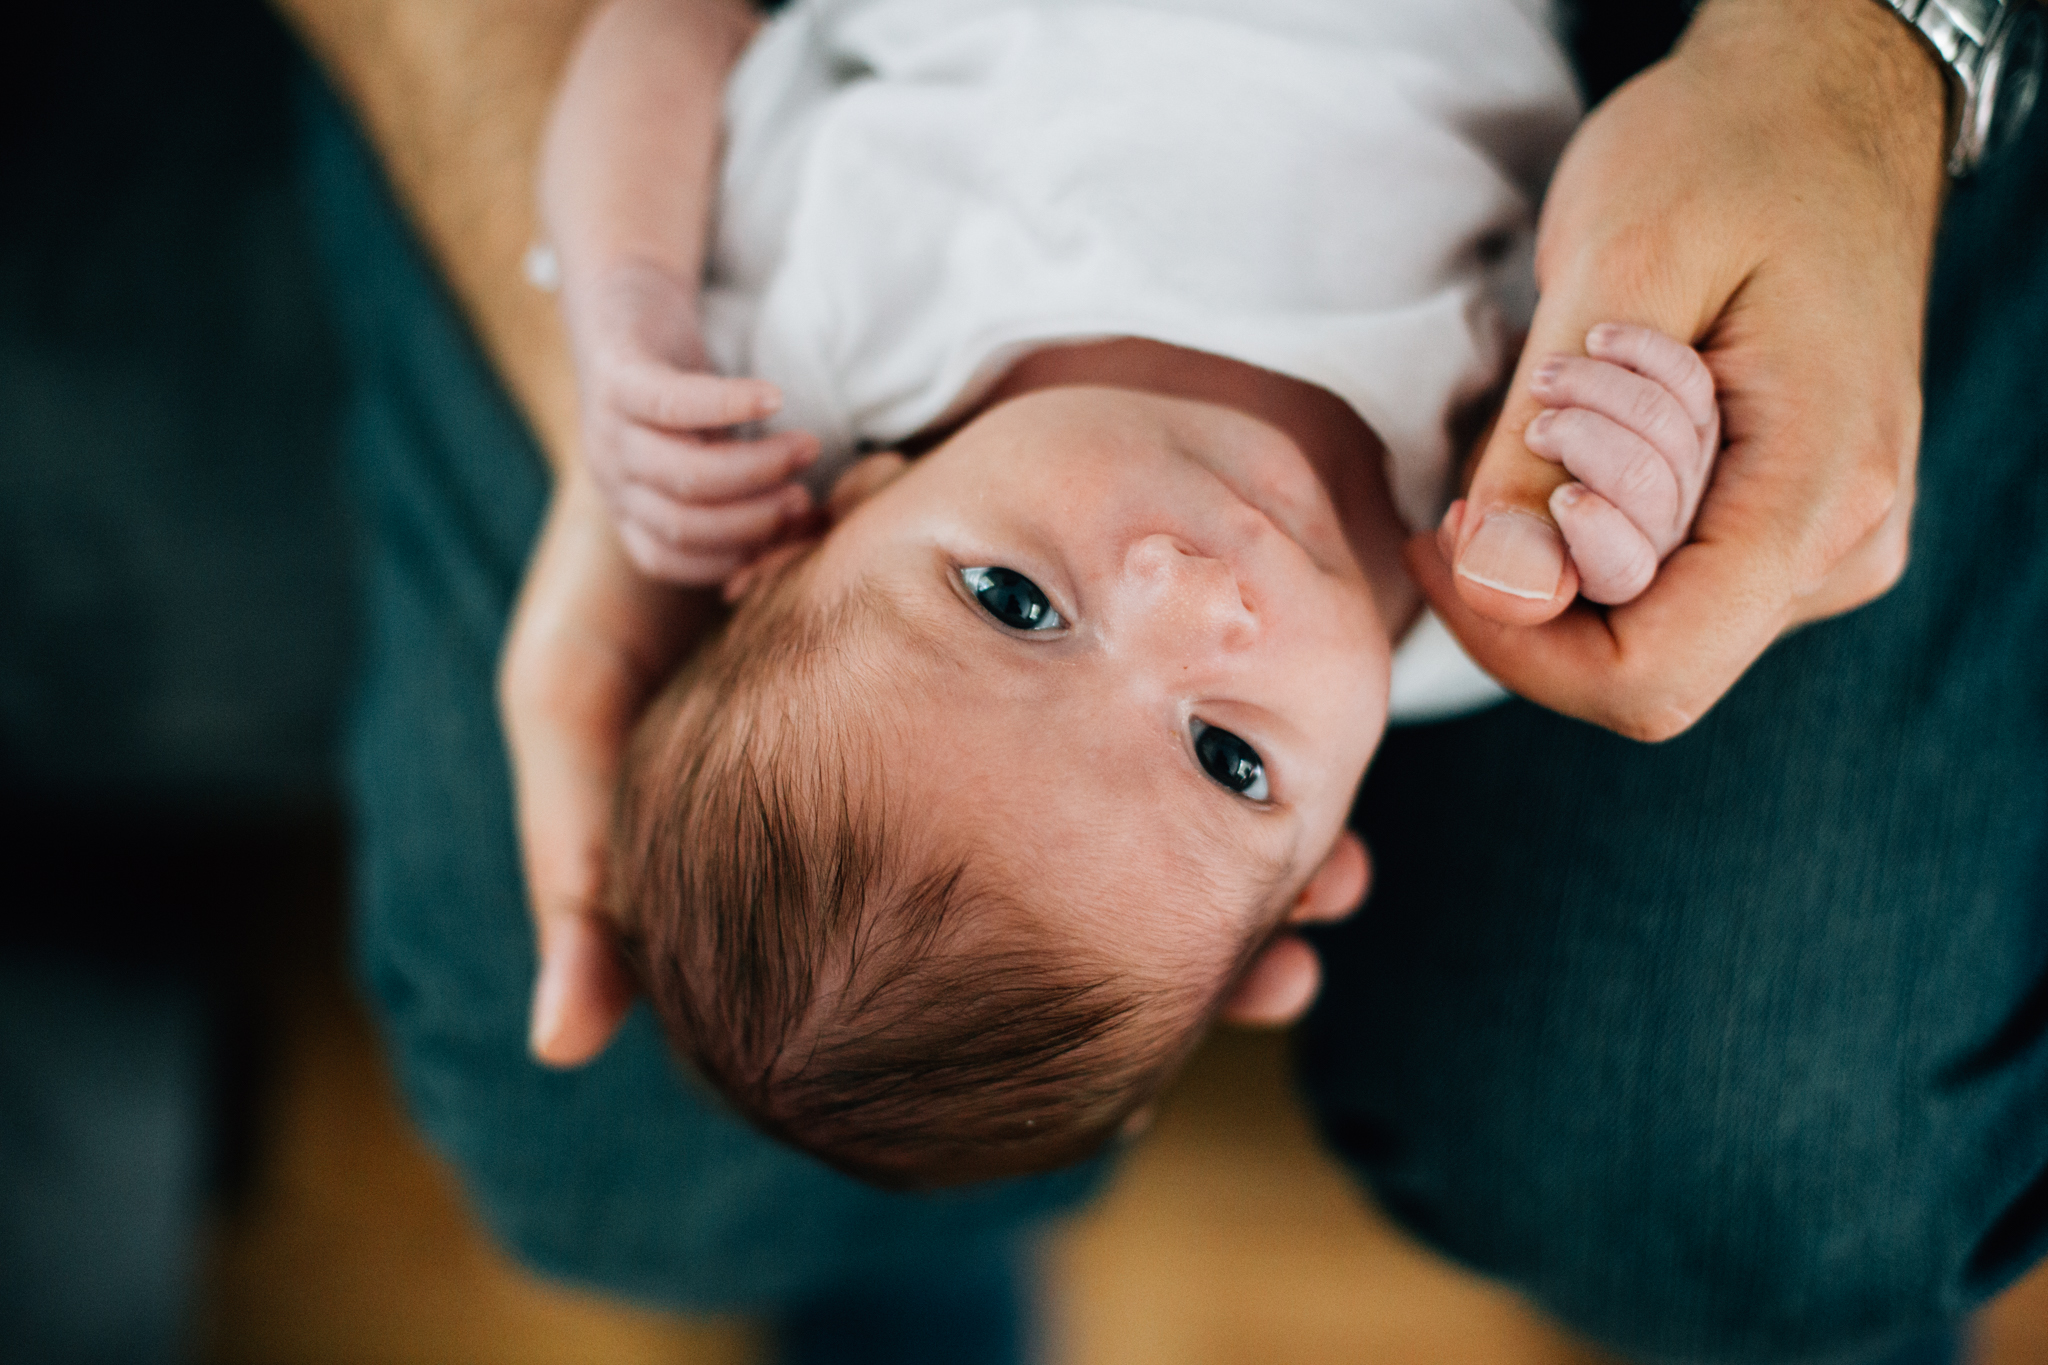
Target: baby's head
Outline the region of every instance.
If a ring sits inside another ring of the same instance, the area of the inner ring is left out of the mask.
[[[1388,635],[1322,486],[1298,449],[1276,429],[1228,408],[1120,389],[1039,390],[995,406],[915,465],[880,456],[848,476],[825,541],[763,568],[728,627],[658,699],[629,754],[614,848],[614,896],[655,1008],[680,1051],[751,1120],[842,1169],[887,1186],[931,1186],[1044,1169],[1086,1157],[1148,1104],[1229,996],[1261,973],[1287,923],[1342,914],[1363,894],[1364,861],[1343,820],[1386,717]]]

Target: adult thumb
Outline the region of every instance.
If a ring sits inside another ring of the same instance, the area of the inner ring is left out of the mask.
[[[605,1049],[632,1006],[635,986],[617,952],[615,934],[599,914],[571,912],[543,918],[539,926],[539,960],[531,1008],[529,1047],[536,1059],[557,1067],[575,1067],[591,1061]]]
[[[1701,329],[1702,301],[1666,287],[1630,287],[1630,282],[1661,278],[1658,273],[1631,269],[1623,251],[1607,249],[1600,235],[1569,242],[1584,227],[1565,213],[1545,226],[1552,266],[1501,411],[1473,465],[1466,493],[1448,512],[1436,538],[1438,551],[1453,571],[1449,579],[1463,605],[1481,617],[1502,625],[1539,625],[1561,614],[1578,594],[1580,577],[1550,511],[1551,495],[1573,478],[1562,466],[1532,453],[1524,438],[1528,426],[1545,408],[1533,391],[1534,376],[1554,358],[1586,355],[1588,334],[1601,323],[1637,323],[1693,343]],[[1558,210],[1559,185],[1545,211],[1548,219]]]

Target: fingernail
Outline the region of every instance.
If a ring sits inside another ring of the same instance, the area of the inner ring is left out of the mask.
[[[762,385],[757,390],[756,409],[761,417],[770,416],[779,411],[783,404],[783,397],[779,389],[771,385]]]
[[[1564,567],[1564,545],[1555,527],[1546,519],[1509,509],[1489,513],[1465,547],[1457,563],[1457,573],[1466,579],[1521,599],[1547,601],[1555,595]]]
[[[1533,419],[1527,426],[1524,434],[1525,444],[1530,443],[1547,438],[1555,422],[1556,416],[1555,410],[1546,410]]]
[[[1531,382],[1532,388],[1548,388],[1554,383],[1561,373],[1565,363],[1563,357],[1553,357],[1542,364],[1533,374]]]
[[[1593,327],[1587,335],[1586,344],[1589,351],[1606,347],[1618,338],[1620,329],[1617,325],[1604,323]]]
[[[1578,504],[1586,491],[1583,485],[1578,483],[1567,483],[1556,489],[1551,496],[1550,504],[1553,509],[1561,507],[1568,509]]]
[[[542,1055],[547,1046],[553,1042],[560,1031],[565,995],[563,973],[544,957],[540,963],[534,989],[530,1021],[529,1049],[536,1056]]]

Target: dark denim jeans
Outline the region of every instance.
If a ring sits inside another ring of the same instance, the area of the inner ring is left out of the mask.
[[[1379,863],[1378,891],[1360,919],[1328,937],[1329,989],[1304,1038],[1304,1080],[1329,1137],[1398,1219],[1446,1253],[1517,1284],[1571,1324],[1646,1358],[1693,1361],[1862,1360],[1957,1318],[2034,1259],[2043,1238],[2048,930],[2039,917],[2048,808],[2048,136],[1956,196],[1946,231],[1928,360],[1929,427],[1914,570],[1881,604],[1783,641],[1693,734],[1645,748],[1522,705],[1390,737],[1358,812]],[[1086,1196],[1088,1174],[939,1200],[876,1195],[758,1138],[678,1083],[644,1014],[595,1067],[556,1075],[527,1062],[522,1033],[532,962],[491,676],[499,642],[546,492],[542,463],[351,135],[323,108],[315,175],[358,383],[349,436],[374,541],[369,665],[352,750],[361,844],[360,952],[413,1106],[499,1234],[542,1269],[641,1298],[702,1307],[775,1306],[872,1266],[927,1264]]]

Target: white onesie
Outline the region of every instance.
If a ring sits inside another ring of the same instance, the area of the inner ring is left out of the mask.
[[[719,370],[773,379],[786,397],[775,424],[813,430],[825,446],[813,476],[822,488],[855,454],[932,429],[969,408],[1023,353],[1051,343],[1135,335],[1234,358],[1324,387],[1350,404],[1387,445],[1397,509],[1412,528],[1433,526],[1450,496],[1452,416],[1501,378],[1508,329],[1527,319],[1532,208],[1580,109],[1544,0],[801,0],[767,26],[735,71],[726,97],[727,149],[704,306],[705,345]],[[1395,654],[1396,719],[1452,713],[1501,695],[1430,619]]]

